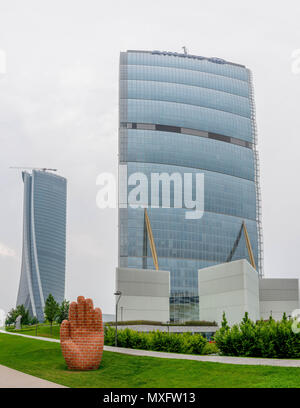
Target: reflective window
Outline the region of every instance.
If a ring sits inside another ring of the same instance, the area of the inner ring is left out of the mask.
[[[188,167],[193,167],[197,169],[208,170],[226,174],[254,181],[254,160],[252,150],[232,144],[226,143],[221,144],[215,140],[184,134],[136,130],[130,130],[128,133],[128,151],[126,159],[123,161],[167,164]],[[243,160],[243,166],[240,165]]]
[[[198,269],[226,262],[244,220],[246,224],[256,263],[258,263],[258,236],[256,214],[255,158],[253,148],[254,126],[251,107],[250,74],[247,68],[236,65],[176,56],[152,54],[148,52],[121,52],[120,65],[120,105],[119,158],[121,164],[128,164],[128,176],[134,172],[143,172],[151,181],[151,173],[204,173],[204,216],[199,219],[189,220],[185,218],[186,208],[174,208],[174,203],[171,199],[171,208],[147,208],[157,250],[159,268],[170,271],[171,282],[170,321],[195,320],[199,319]],[[154,268],[145,226],[143,209],[124,208],[119,210],[119,235],[120,267]],[[232,259],[249,258],[243,234]],[[149,188],[147,202],[151,203]],[[171,182],[171,198],[174,189]]]
[[[196,86],[191,86],[179,84],[153,81],[145,81],[127,80],[127,98],[132,99],[141,99],[154,100],[183,103],[184,104],[200,106],[223,111],[250,118],[250,103],[248,98],[231,94],[227,92],[223,92],[206,88],[200,88]]]

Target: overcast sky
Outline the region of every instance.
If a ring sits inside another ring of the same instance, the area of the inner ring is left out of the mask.
[[[96,305],[102,307],[104,313],[113,313],[114,270],[117,264],[117,210],[101,210],[96,207],[96,177],[101,172],[117,172],[118,92],[118,74],[119,52],[131,49],[182,51],[182,46],[186,45],[190,53],[209,57],[215,56],[246,65],[253,71],[256,101],[261,169],[262,201],[266,277],[300,277],[298,252],[300,241],[300,197],[298,176],[300,172],[300,75],[292,72],[292,53],[300,47],[300,0],[277,1],[203,0],[151,0],[111,0],[106,2],[99,0],[0,0],[0,50],[5,51],[7,58],[7,73],[0,75],[0,308],[6,311],[15,306],[21,267],[23,187],[20,171],[7,169],[11,166],[58,167],[59,174],[68,178],[67,261],[66,284],[66,298],[73,300],[79,295],[93,298]]]

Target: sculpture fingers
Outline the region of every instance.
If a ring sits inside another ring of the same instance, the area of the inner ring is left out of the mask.
[[[84,327],[85,323],[85,298],[82,296],[78,296],[77,301],[77,321],[78,327]]]
[[[70,305],[69,310],[69,321],[71,326],[71,330],[76,328],[77,326],[77,304],[76,302],[72,302]]]
[[[94,313],[94,326],[95,330],[100,332],[103,331],[102,316],[102,312],[100,308],[95,308]]]
[[[92,299],[86,299],[85,302],[85,313],[86,327],[91,330],[92,328],[93,330],[94,322],[94,312],[93,303]]]
[[[70,324],[68,320],[64,320],[61,325],[60,328],[60,341],[63,342],[70,339]]]

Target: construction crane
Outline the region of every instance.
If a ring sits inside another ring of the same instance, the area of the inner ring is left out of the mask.
[[[47,168],[30,167],[22,166],[23,167],[11,166],[10,169],[22,169],[27,170],[25,169],[32,170],[36,170],[45,171],[43,172],[48,171],[57,171],[57,169]]]

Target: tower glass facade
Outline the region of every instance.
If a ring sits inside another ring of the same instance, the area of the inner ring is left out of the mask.
[[[158,257],[159,269],[169,270],[171,275],[170,321],[198,320],[199,316],[198,282],[197,273],[198,269],[220,263],[226,262],[237,238],[243,221],[246,225],[253,251],[258,273],[262,274],[262,236],[260,224],[260,203],[258,161],[256,147],[256,130],[251,73],[246,67],[216,58],[207,58],[191,55],[153,51],[128,51],[120,54],[119,163],[127,166],[128,177],[135,172],[145,173],[150,181],[151,173],[180,173],[183,179],[185,173],[204,173],[204,216],[199,219],[185,219],[186,208],[175,208],[171,199],[171,208],[147,208],[152,228]],[[153,268],[151,253],[145,234],[144,208],[133,208],[120,201],[119,218],[119,263],[120,267]],[[244,236],[242,235],[232,259],[249,258]],[[128,186],[127,194],[134,187]]]
[[[17,301],[17,305],[23,304],[29,311],[31,316],[36,316],[40,322],[44,320],[44,308],[47,297],[51,293],[57,302],[61,303],[64,299],[65,287],[66,231],[66,196],[67,186],[66,179],[51,173],[33,170],[32,173],[22,172],[24,184],[23,227],[23,244],[21,274]]]

